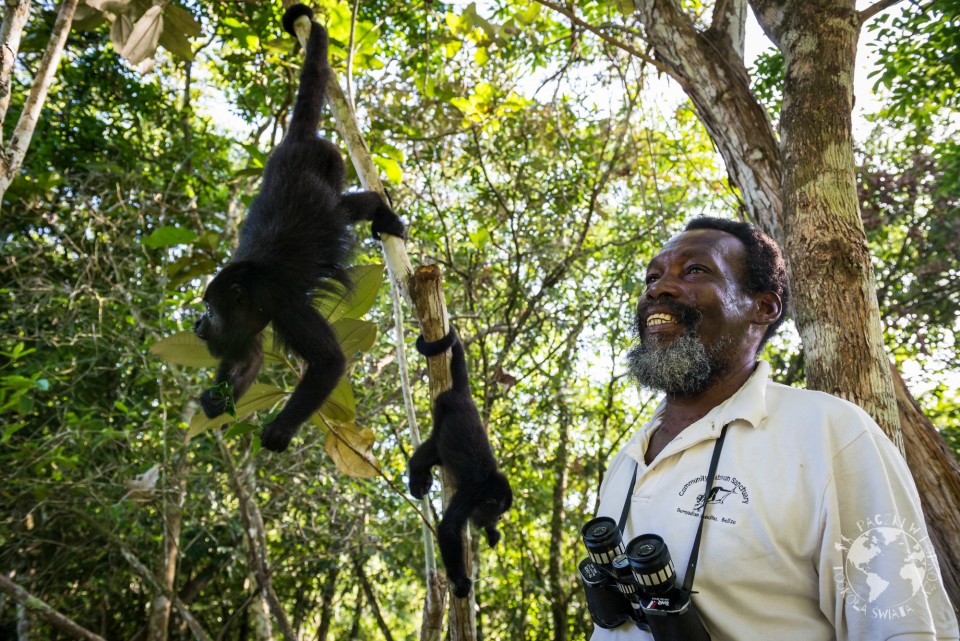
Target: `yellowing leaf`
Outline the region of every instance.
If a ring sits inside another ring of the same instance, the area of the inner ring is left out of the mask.
[[[135,23],[120,53],[124,57],[133,64],[137,64],[151,57],[156,50],[163,27],[162,6],[151,6]]]
[[[371,429],[362,429],[351,423],[346,424],[329,425],[330,430],[325,440],[324,449],[341,472],[349,476],[361,478],[371,478],[377,476],[380,464],[372,454],[372,448],[376,438]]]

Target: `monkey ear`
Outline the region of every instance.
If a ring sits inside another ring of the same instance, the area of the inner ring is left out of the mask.
[[[235,283],[230,286],[230,293],[234,298],[234,302],[239,305],[244,305],[247,301],[247,293],[244,287],[237,283]]]

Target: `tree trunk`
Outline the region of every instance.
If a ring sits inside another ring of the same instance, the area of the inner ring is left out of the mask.
[[[333,614],[333,601],[336,590],[336,583],[339,570],[339,563],[335,561],[330,566],[325,576],[321,593],[322,603],[320,623],[317,632],[316,641],[326,641],[332,620]]]
[[[808,386],[851,399],[869,412],[905,452],[923,501],[926,518],[951,600],[960,604],[960,522],[960,476],[955,459],[926,419],[904,410],[916,406],[905,387],[896,387],[905,400],[894,406],[895,388],[889,372],[880,330],[873,272],[866,246],[855,189],[850,119],[854,62],[860,22],[851,2],[758,0],[750,2],[764,30],[781,47],[788,64],[782,117],[783,139],[779,146],[768,118],[750,90],[745,67],[728,34],[730,2],[720,0],[710,29],[700,32],[675,0],[635,0],[650,44],[689,97],[725,161],[733,183],[740,188],[748,217],[780,242],[786,252],[795,304],[793,309],[806,354]]]
[[[553,641],[567,641],[568,592],[565,588],[566,571],[564,567],[564,542],[565,520],[564,499],[567,489],[568,453],[570,418],[565,398],[559,398],[559,436],[556,457],[554,464],[554,480],[550,534],[548,579],[550,590],[550,603],[553,626]]]
[[[785,3],[763,0],[755,2],[763,28],[784,54],[786,71],[781,119],[781,147],[783,162],[783,235],[780,239],[787,257],[795,320],[805,348],[808,387],[846,398],[868,411],[903,453],[903,438],[882,334],[875,279],[858,204],[852,134],[853,83],[859,23],[853,0],[807,0]]]
[[[172,599],[166,595],[176,594],[175,587],[180,549],[180,539],[182,527],[182,508],[186,493],[186,475],[185,464],[190,437],[186,436],[176,463],[169,474],[175,475],[175,494],[172,501],[163,499],[164,551],[157,574],[157,578],[161,585],[152,602],[147,629],[147,641],[167,641],[169,634],[170,615],[172,608]]]

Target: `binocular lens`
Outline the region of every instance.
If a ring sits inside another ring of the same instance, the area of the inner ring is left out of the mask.
[[[616,522],[611,517],[598,517],[587,522],[582,529],[584,544],[592,561],[596,563],[610,564],[615,557],[623,553],[623,547],[621,534]]]
[[[659,594],[675,587],[675,572],[673,563],[666,545],[661,537],[651,534],[647,534],[633,539],[627,547],[626,554],[637,581],[645,591],[651,594]]]

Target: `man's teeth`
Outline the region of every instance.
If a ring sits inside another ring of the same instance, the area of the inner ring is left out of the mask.
[[[655,313],[647,317],[646,324],[649,327],[656,326],[667,323],[676,323],[676,317],[667,314]]]

